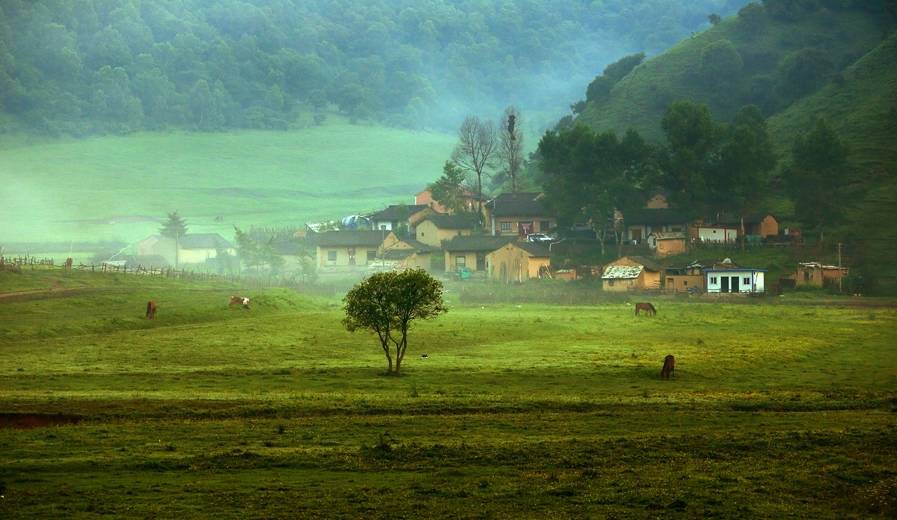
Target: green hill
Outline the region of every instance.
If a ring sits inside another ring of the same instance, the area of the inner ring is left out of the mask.
[[[768,121],[770,131],[775,142],[784,152],[796,135],[812,125],[815,118],[825,115],[850,146],[855,164],[868,168],[885,167],[892,172],[897,171],[897,146],[895,138],[897,134],[897,33],[895,33],[840,74],[837,79],[813,94],[796,102],[785,110],[772,116]]]
[[[456,140],[452,135],[343,124],[331,124],[291,132],[247,131],[220,133],[141,133],[125,136],[107,136],[82,139],[24,140],[0,139],[0,201],[0,242],[135,240],[159,230],[159,218],[169,211],[179,210],[193,232],[217,231],[230,238],[234,225],[303,225],[307,220],[328,219],[377,209],[388,203],[412,203],[411,195],[437,177]]]
[[[886,58],[888,46],[882,46],[882,21],[880,12],[858,8],[840,10],[823,8],[791,18],[775,17],[757,4],[742,10],[740,14],[686,40],[637,67],[615,84],[608,95],[601,99],[589,100],[579,120],[596,129],[613,129],[621,131],[632,127],[653,140],[661,137],[660,120],[668,105],[674,100],[689,100],[706,104],[717,119],[728,120],[744,105],[753,104],[761,107],[767,116],[788,112],[771,122],[774,135],[788,141],[795,128],[814,118],[817,113],[844,101],[849,103],[833,113],[854,111],[850,99],[833,93],[855,90],[854,95],[866,96],[869,89],[886,94],[886,77],[893,84],[897,69],[873,64]],[[877,105],[881,96],[863,101],[869,106]],[[865,134],[875,125],[871,122],[862,126]],[[862,111],[853,112],[853,118],[863,118]],[[875,78],[864,75],[871,70],[875,71]],[[863,85],[849,86],[853,81],[861,81]],[[844,125],[847,121],[832,121],[837,125]]]

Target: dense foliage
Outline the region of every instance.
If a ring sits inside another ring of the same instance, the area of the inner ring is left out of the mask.
[[[402,362],[408,347],[408,333],[413,321],[433,319],[448,311],[443,302],[443,284],[422,269],[408,269],[399,271],[394,270],[374,274],[358,284],[348,292],[344,298],[344,308],[346,316],[342,323],[350,331],[363,330],[375,333],[388,362],[388,375],[399,375]]]
[[[171,127],[211,130],[234,127],[279,128],[321,121],[329,107],[353,117],[412,127],[457,124],[466,112],[498,113],[510,103],[558,106],[574,86],[615,55],[631,50],[659,51],[705,23],[708,12],[732,13],[745,0],[705,0],[685,3],[669,0],[583,2],[579,0],[508,2],[461,0],[338,0],[261,0],[208,2],[201,0],[130,0],[115,2],[100,0],[6,0],[0,7],[0,109],[27,128],[50,133],[123,132]]]

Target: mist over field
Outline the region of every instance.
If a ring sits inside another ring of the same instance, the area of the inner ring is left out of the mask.
[[[585,85],[610,62],[636,51],[655,53],[708,24],[707,13],[730,14],[745,2],[717,0],[687,3],[660,0],[635,4],[628,2],[479,3],[469,2],[201,2],[190,0],[159,2],[27,2],[15,0],[0,5],[0,195],[6,203],[0,209],[0,239],[9,243],[119,240],[129,242],[152,233],[166,213],[177,210],[199,231],[220,231],[230,236],[233,225],[291,225],[371,211],[386,203],[410,203],[412,195],[437,178],[450,155],[457,126],[468,115],[497,120],[507,105],[521,109],[526,152],[534,151],[540,135],[582,98]],[[250,130],[274,131],[269,138]]]

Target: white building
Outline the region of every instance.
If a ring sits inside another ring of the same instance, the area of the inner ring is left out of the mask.
[[[705,289],[707,293],[740,293],[744,294],[761,293],[765,293],[765,269],[737,268],[728,268],[724,269],[708,269],[704,270],[705,283]]]

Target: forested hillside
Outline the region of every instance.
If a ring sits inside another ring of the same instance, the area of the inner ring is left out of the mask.
[[[588,97],[579,120],[595,128],[623,130],[633,128],[652,140],[661,136],[660,120],[671,101],[688,100],[706,104],[715,117],[728,122],[743,105],[757,105],[767,117],[778,113],[829,84],[842,86],[852,79],[845,71],[865,55],[878,47],[892,23],[884,1],[838,2],[834,1],[798,2],[791,0],[773,0],[758,4],[751,4],[741,9],[737,16],[723,21],[704,32],[687,39],[662,54],[639,65],[605,91],[595,92]],[[870,104],[881,107],[879,103],[869,100]]]
[[[232,0],[209,2],[202,0],[5,0],[0,6],[0,119],[4,129],[17,127],[49,133],[124,132],[175,127],[203,130],[230,128],[285,128],[321,120],[332,107],[351,117],[415,128],[456,125],[466,113],[497,113],[510,103],[530,109],[561,107],[583,81],[621,53],[644,49],[657,52],[707,23],[709,13],[733,13],[745,0],[704,0],[685,3],[673,0],[584,2],[580,0],[505,2],[462,0]]]
[[[733,18],[714,20],[714,26],[645,61],[643,54],[631,55],[609,66],[586,87],[586,99],[573,105],[573,111],[539,145],[546,179],[586,173],[591,186],[604,195],[606,204],[594,205],[601,222],[613,208],[640,204],[643,198],[626,196],[626,189],[606,189],[614,179],[630,190],[666,189],[677,206],[697,216],[729,212],[743,215],[755,210],[772,211],[787,225],[799,227],[820,246],[820,254],[829,253],[842,241],[854,271],[865,279],[866,290],[897,291],[897,273],[891,260],[897,253],[892,233],[880,224],[891,219],[897,190],[897,2],[890,0],[862,1],[804,0],[767,0],[745,6]],[[566,164],[574,143],[592,141],[601,158],[588,169]],[[608,156],[624,159],[621,175],[605,168]],[[584,191],[581,186],[556,195],[558,201]],[[621,142],[613,136],[629,131]]]

